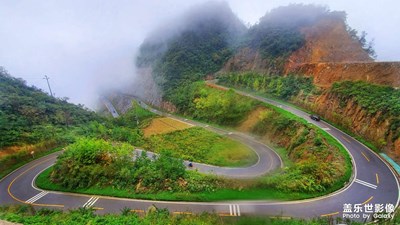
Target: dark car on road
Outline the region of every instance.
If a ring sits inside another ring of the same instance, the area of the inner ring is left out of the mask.
[[[317,115],[311,114],[310,117],[311,119],[316,121],[320,121],[320,117]]]

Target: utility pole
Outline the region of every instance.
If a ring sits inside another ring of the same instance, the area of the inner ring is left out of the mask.
[[[46,74],[43,79],[46,79],[50,93],[52,97],[54,97],[52,91],[50,87],[49,80],[50,79]]]

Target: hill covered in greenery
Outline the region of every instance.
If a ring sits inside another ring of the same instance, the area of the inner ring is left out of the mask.
[[[59,139],[67,128],[89,123],[89,121],[97,120],[100,118],[94,113],[84,108],[83,105],[76,105],[69,103],[64,99],[55,98],[45,93],[41,90],[33,86],[28,86],[24,80],[12,77],[5,69],[0,68],[0,147],[29,144],[34,144],[39,142]]]
[[[163,90],[165,99],[176,103],[179,97],[177,88],[181,87],[204,78],[209,74],[217,72],[233,53],[233,46],[246,28],[233,13],[227,4],[223,2],[211,2],[206,4],[192,9],[183,16],[180,21],[163,29],[168,31],[162,32],[156,32],[151,36],[146,39],[140,48],[137,63],[137,67],[151,67],[153,70],[153,76],[157,83]]]

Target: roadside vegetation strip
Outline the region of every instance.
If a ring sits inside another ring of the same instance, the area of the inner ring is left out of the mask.
[[[0,159],[0,179],[4,178],[6,176],[20,167],[21,167],[26,164],[39,158],[50,154],[61,150],[63,148],[61,147],[57,147],[49,150],[36,151],[33,155],[28,151],[23,151],[12,154]]]
[[[236,217],[219,215],[215,213],[207,213],[197,214],[189,212],[182,212],[172,213],[165,209],[143,210],[132,210],[128,208],[124,208],[120,214],[106,214],[104,215],[96,214],[93,209],[79,209],[66,212],[59,210],[47,209],[45,208],[37,210],[30,206],[21,206],[10,206],[0,207],[0,219],[15,223],[28,224],[75,224],[79,225],[94,224],[104,225],[115,224],[168,224],[185,225],[189,224],[220,225],[228,224],[237,225],[259,224],[280,225],[331,225],[331,219],[323,218],[318,218],[306,220],[298,219],[294,219],[286,217],[278,217],[244,216]],[[396,216],[392,222],[396,223],[400,221],[399,216]],[[352,222],[351,224],[357,225],[362,223]]]

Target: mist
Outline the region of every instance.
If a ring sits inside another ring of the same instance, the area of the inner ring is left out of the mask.
[[[157,1],[153,0],[145,1],[128,1],[123,0],[109,1],[79,0],[39,1],[18,0],[20,1],[0,1],[0,14],[3,18],[0,22],[0,29],[2,33],[0,37],[0,64],[13,76],[25,79],[28,83],[48,92],[47,82],[42,78],[47,74],[53,92],[56,97],[68,97],[71,102],[83,104],[90,108],[94,108],[99,94],[105,91],[115,88],[130,88],[135,76],[135,59],[138,48],[145,38],[154,30],[161,27],[172,34],[170,27],[174,27],[178,30],[182,22],[178,18],[187,10],[209,0],[195,0],[191,1],[175,0]],[[372,1],[357,0],[350,2],[342,0],[335,1],[331,0],[275,1],[250,0],[245,2],[238,0],[231,0],[227,2],[238,17],[246,24],[255,24],[268,11],[279,6],[283,6],[293,3],[313,3],[326,6],[331,10],[346,11],[349,25],[359,31],[366,31],[369,39],[374,38],[377,61],[400,61],[400,42],[398,42],[400,17],[396,11],[400,3],[394,0]],[[159,37],[164,34],[160,32]]]

